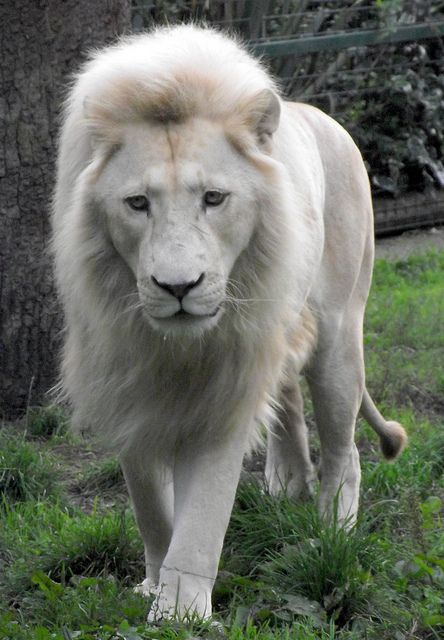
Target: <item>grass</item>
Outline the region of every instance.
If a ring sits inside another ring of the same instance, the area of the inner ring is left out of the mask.
[[[25,417],[24,422],[25,431],[29,436],[38,438],[49,439],[53,436],[62,435],[67,432],[68,424],[68,418],[63,408],[56,405],[49,405],[41,407],[33,407],[29,408]]]
[[[93,490],[104,493],[112,491],[121,490],[124,485],[124,480],[122,471],[119,462],[114,456],[101,461],[87,469],[78,480],[78,489],[89,492]]]
[[[409,432],[410,445],[396,464],[382,462],[373,432],[360,420],[356,435],[362,463],[361,519],[349,533],[333,522],[328,526],[318,518],[314,503],[296,505],[284,496],[274,499],[252,478],[240,485],[224,548],[213,598],[217,617],[223,624],[223,631],[199,620],[146,626],[147,602],[130,588],[142,578],[143,550],[127,500],[117,460],[104,459],[85,447],[85,455],[65,436],[66,418],[56,406],[28,412],[21,434],[6,425],[0,432],[1,459],[0,470],[0,637],[9,640],[109,640],[122,637],[131,640],[186,640],[198,637],[234,640],[430,640],[444,637],[444,547],[443,522],[444,481],[443,375],[444,347],[442,331],[444,276],[444,253],[434,253],[393,263],[378,261],[367,312],[365,342],[368,386],[386,415],[403,423]]]
[[[442,327],[444,312],[443,280],[444,266],[444,252],[431,252],[422,257],[412,257],[407,260],[393,263],[378,260],[375,268],[373,289],[368,302],[366,316],[366,364],[368,385],[374,397],[382,407],[411,408],[418,414],[442,416],[444,409],[444,371],[442,365],[444,353],[444,334]]]
[[[243,602],[248,601],[248,590],[254,604],[254,616],[260,620],[265,618],[287,620],[302,612],[320,625],[332,616],[337,621],[347,621],[355,615],[366,615],[367,611],[373,610],[377,597],[373,575],[373,567],[379,563],[381,554],[374,535],[370,533],[368,523],[361,523],[348,532],[334,520],[329,526],[321,519],[312,504],[295,505],[285,496],[274,498],[265,493],[256,482],[240,485],[237,502],[225,543],[224,582],[220,580],[216,590],[216,602],[221,582],[227,593],[227,583],[232,582],[244,587]],[[256,591],[266,595],[266,603],[258,609]],[[249,576],[250,581],[244,579],[239,582],[238,575]],[[275,586],[279,584],[279,594],[272,596]]]
[[[61,510],[59,505],[55,505],[51,508],[46,508],[45,519],[43,524],[26,510],[18,509],[10,510],[9,517],[6,521],[12,529],[16,523],[21,526],[21,553],[15,564],[11,568],[11,574],[14,578],[14,586],[18,586],[24,591],[32,587],[34,571],[44,572],[51,580],[65,584],[77,576],[84,577],[110,575],[122,583],[134,582],[141,578],[141,569],[140,560],[143,550],[132,516],[127,512],[97,513],[87,514],[75,509]]]
[[[0,501],[13,502],[37,499],[58,494],[56,460],[48,455],[39,451],[19,433],[14,433],[4,430],[0,430]]]

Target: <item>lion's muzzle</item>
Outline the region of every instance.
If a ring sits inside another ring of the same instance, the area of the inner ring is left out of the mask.
[[[156,278],[153,274],[150,279],[160,288],[165,290],[171,294],[175,297],[181,302],[191,289],[200,285],[205,277],[205,273],[201,273],[199,277],[195,280],[185,282],[175,283],[170,283],[162,282],[156,279]]]
[[[199,328],[199,331],[205,330],[213,326],[218,320],[222,310],[224,288],[220,282],[216,283],[214,277],[208,276],[203,271],[199,277],[191,280],[172,282],[162,280],[154,275],[144,278],[139,284],[139,295],[146,316],[154,328],[164,330],[181,332]]]

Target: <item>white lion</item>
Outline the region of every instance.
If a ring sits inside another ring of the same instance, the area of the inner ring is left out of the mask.
[[[353,440],[355,423],[359,410],[380,436],[385,457],[394,459],[407,440],[401,425],[383,420],[365,389],[362,327],[373,262],[373,223],[369,183],[360,153],[346,132],[333,120],[310,106],[283,101],[263,67],[233,40],[213,30],[184,25],[130,38],[97,54],[80,73],[67,103],[61,138],[53,221],[57,282],[65,310],[67,328],[63,362],[63,386],[72,403],[76,425],[89,426],[117,447],[146,551],[145,592],[157,592],[150,618],[195,612],[211,616],[211,593],[244,455],[254,438],[256,423],[269,422],[266,477],[271,493],[284,489],[295,498],[312,488],[314,473],[309,454],[298,377],[302,369],[310,387],[321,444],[320,510],[327,513],[339,491],[339,518],[353,520],[357,513],[360,478],[359,455]]]

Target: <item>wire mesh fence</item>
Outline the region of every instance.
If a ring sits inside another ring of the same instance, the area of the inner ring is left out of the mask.
[[[173,2],[167,0],[149,1],[133,2],[133,25],[135,29],[143,28],[152,23],[165,21],[169,22],[204,19],[213,24],[239,32],[248,40],[259,41],[272,41],[292,37],[316,36],[326,32],[333,33],[343,33],[362,29],[363,23],[369,28],[380,28],[427,23],[436,20],[442,10],[442,2],[434,0],[260,0],[253,1],[243,0],[188,0]]]
[[[376,205],[376,223],[380,232],[444,222],[444,44],[444,0],[185,0],[181,2],[139,0],[133,4],[133,29],[138,31],[160,24],[187,21],[204,21],[240,35],[255,53],[263,57],[274,75],[279,77],[284,96],[318,106],[341,122],[353,136],[363,153],[369,172]]]

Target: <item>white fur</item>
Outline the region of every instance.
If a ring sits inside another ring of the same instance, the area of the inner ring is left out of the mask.
[[[53,239],[58,287],[65,308],[67,329],[63,361],[63,389],[72,402],[76,426],[92,429],[118,448],[145,547],[147,576],[144,590],[157,589],[151,617],[196,611],[203,616],[211,615],[211,592],[243,458],[255,434],[254,424],[279,412],[280,432],[271,432],[265,476],[273,492],[285,488],[295,496],[312,489],[313,477],[297,378],[304,365],[313,397],[322,446],[321,510],[327,512],[341,486],[340,518],[356,516],[359,486],[359,456],[352,440],[364,386],[362,319],[370,281],[373,254],[371,198],[364,166],[354,143],[338,125],[315,109],[278,100],[275,85],[261,66],[235,42],[213,30],[182,26],[132,38],[96,54],[79,76],[68,101],[61,138],[53,221]],[[179,301],[156,281],[174,285],[197,281],[202,273],[205,277]],[[151,199],[149,216],[130,209],[124,198],[144,193]],[[202,207],[203,193],[218,188],[230,194],[219,208]],[[180,304],[189,315],[176,318]]]

